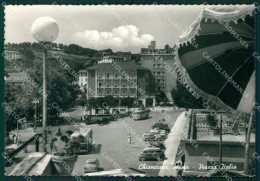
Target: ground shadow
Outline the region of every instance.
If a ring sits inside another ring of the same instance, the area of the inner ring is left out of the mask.
[[[92,154],[100,154],[100,152],[102,144],[93,144],[91,149],[88,153],[89,155]]]

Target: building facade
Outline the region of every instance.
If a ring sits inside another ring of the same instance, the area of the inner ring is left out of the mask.
[[[131,62],[114,62],[112,63],[104,63],[95,65],[84,70],[79,72],[79,85],[85,87],[87,91],[87,98],[96,97],[102,97],[110,95],[114,97],[119,99],[129,97],[135,98],[137,101],[142,102],[143,105],[146,106],[146,98],[153,96],[153,91],[151,89],[153,82],[151,75],[149,70],[142,67]]]
[[[5,75],[4,78],[6,84],[10,84],[14,86],[15,85],[23,85],[24,81],[25,83],[25,79],[20,73],[15,72],[11,73],[7,73],[6,77]]]
[[[170,101],[171,99],[172,101],[171,94],[171,90],[177,86],[176,78],[173,74],[174,70],[174,49],[169,47],[167,44],[164,49],[156,49],[156,42],[152,41],[148,48],[142,48],[141,51],[141,66],[150,70],[151,71],[154,78],[154,86],[153,88],[156,94],[162,91],[165,92]],[[167,70],[166,68],[167,65]]]
[[[81,91],[85,92],[87,88],[88,77],[87,73],[88,74],[86,70],[80,70],[79,73],[79,77],[78,84],[80,88]]]
[[[119,51],[115,53],[115,55],[123,59],[123,61],[131,61],[131,52],[123,52]]]
[[[22,56],[20,52],[18,51],[14,51],[6,50],[5,53],[6,58],[7,57],[11,57],[11,59],[15,60],[23,58],[22,57]]]

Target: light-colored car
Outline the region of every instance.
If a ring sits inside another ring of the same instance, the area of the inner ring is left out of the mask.
[[[158,134],[162,131],[157,128],[154,129],[153,129],[149,132],[151,133]]]
[[[138,157],[140,161],[153,160],[161,161],[165,159],[165,156],[163,151],[159,148],[153,147],[148,147],[150,148],[145,148],[139,155],[139,157]]]
[[[144,133],[143,136],[144,141],[154,141],[156,136],[152,133]]]
[[[99,159],[88,159],[86,162],[84,169],[84,171],[85,173],[96,172],[100,170],[100,164],[98,160]]]

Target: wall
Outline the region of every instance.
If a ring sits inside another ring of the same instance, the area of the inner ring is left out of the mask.
[[[141,66],[150,70],[154,78],[155,79],[161,77],[159,76],[154,76],[153,74],[158,71],[165,72],[165,76],[162,76],[162,77],[165,81],[165,83],[155,83],[152,89],[153,89],[160,86],[163,87],[165,87],[165,91],[164,91],[167,95],[169,99],[171,99],[171,95],[170,93],[172,89],[177,87],[177,81],[176,77],[171,75],[171,71],[172,73],[174,70],[174,65],[173,67],[174,61],[174,55],[172,54],[161,54],[159,55],[141,55]],[[158,60],[162,58],[169,66],[171,70],[169,71],[164,68],[154,68],[154,64],[158,64],[161,62],[154,60],[156,56],[157,60]],[[156,91],[154,92],[158,92],[160,91]]]
[[[185,166],[189,166],[189,170],[185,170],[188,171],[206,172],[207,170],[198,168],[200,167],[199,163],[205,166],[213,165],[215,161],[218,165],[219,157],[219,143],[217,142],[213,143],[209,141],[201,143],[197,141],[198,145],[197,149],[190,143],[189,142],[185,144]],[[237,166],[236,172],[237,171],[242,171],[243,169],[244,155],[245,151],[245,147],[241,144],[239,142],[235,143],[226,143],[224,142],[222,146],[222,155],[223,153],[222,159],[223,163],[228,165],[231,163]],[[249,155],[252,155],[255,149],[254,145],[250,145],[250,151]],[[208,159],[211,158],[214,160],[213,162]],[[209,156],[207,161],[207,156]]]
[[[88,88],[87,93],[88,97],[92,97],[96,96],[92,94],[94,93],[88,90],[91,90],[95,91],[95,95],[96,93],[96,83],[95,74],[95,70],[88,70]]]

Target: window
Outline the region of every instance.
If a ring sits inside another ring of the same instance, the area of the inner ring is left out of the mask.
[[[98,78],[101,79],[102,79],[102,75],[103,77],[102,72],[98,72]]]
[[[118,73],[115,73],[114,76],[115,79],[119,79],[119,77]]]
[[[118,94],[119,92],[119,90],[117,89],[113,89],[113,94]]]
[[[118,79],[117,81],[116,79],[114,82],[114,87],[118,87],[119,83]]]
[[[109,87],[107,88],[111,87],[111,81],[106,81],[106,87]]]
[[[122,87],[126,87],[127,83],[127,81],[122,81],[121,83]]]
[[[106,73],[106,78],[109,79],[110,79],[110,73]]]
[[[100,88],[102,87],[102,83],[100,81],[98,84],[99,89]]]
[[[103,89],[98,89],[97,93],[98,91],[98,95],[102,95],[103,93]]]

